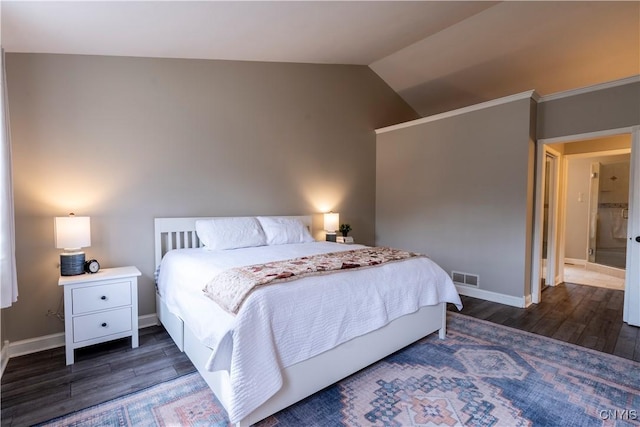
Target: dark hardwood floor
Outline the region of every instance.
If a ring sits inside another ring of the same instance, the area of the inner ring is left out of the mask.
[[[640,362],[640,328],[631,326],[623,322],[622,318],[624,297],[623,291],[566,283],[546,288],[543,292],[541,302],[524,309],[495,303],[464,296],[461,297],[464,305],[462,313],[480,319],[549,337],[588,348]],[[448,310],[457,311],[451,304]]]
[[[140,348],[130,349],[130,339],[124,339],[76,350],[76,364],[66,367],[64,347],[10,359],[2,378],[1,385],[1,426],[23,426],[44,421],[130,393],[194,371],[193,365],[178,349],[162,327],[153,327],[140,330]],[[543,291],[543,302],[525,309],[521,309],[468,297],[462,297],[464,305],[463,314],[572,343],[640,362],[640,329],[622,323],[623,292],[619,291],[572,284],[563,284]]]
[[[130,338],[126,338],[75,350],[75,364],[66,367],[64,347],[10,359],[2,377],[1,386],[1,426],[26,426],[41,422],[131,393],[196,370],[185,354],[180,352],[166,331],[160,325],[140,330],[139,347],[132,350]]]

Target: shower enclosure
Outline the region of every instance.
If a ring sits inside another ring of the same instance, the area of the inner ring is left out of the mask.
[[[611,163],[592,162],[591,167],[590,204],[589,219],[589,234],[588,261],[593,263],[622,269],[626,267],[627,230],[629,206],[629,181],[630,159],[621,162]]]

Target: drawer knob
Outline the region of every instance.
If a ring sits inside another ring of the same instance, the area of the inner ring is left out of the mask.
[[[105,322],[104,322],[100,325],[103,327],[107,327],[107,323]]]
[[[103,297],[102,295],[100,299],[102,300],[106,300],[107,298],[107,297],[103,295]]]

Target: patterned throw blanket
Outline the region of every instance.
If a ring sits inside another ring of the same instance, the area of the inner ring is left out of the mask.
[[[300,278],[311,275],[324,274],[343,270],[361,268],[374,266],[389,262],[398,261],[423,255],[391,248],[381,247],[368,247],[360,249],[307,256],[286,260],[233,268],[216,275],[203,289],[206,295],[230,313],[237,314],[240,307],[246,298],[256,287]]]

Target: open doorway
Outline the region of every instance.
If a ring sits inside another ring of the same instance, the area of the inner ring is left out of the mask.
[[[605,287],[623,290],[625,302],[624,321],[636,325],[640,324],[640,304],[630,302],[640,300],[640,274],[636,258],[640,258],[639,248],[631,234],[640,231],[638,217],[640,198],[640,186],[633,184],[638,181],[640,162],[640,128],[629,128],[553,140],[539,141],[537,156],[536,208],[532,291],[531,299],[533,303],[541,302],[543,285],[554,286],[563,282],[594,284],[588,281],[590,274],[595,283]]]
[[[595,140],[601,146],[593,148],[593,142],[573,142],[564,145],[564,164],[566,168],[564,187],[565,193],[562,202],[564,209],[564,223],[560,225],[564,231],[564,259],[560,260],[564,265],[563,278],[565,282],[623,290],[625,282],[629,199],[629,183],[631,140],[630,134]]]

